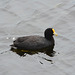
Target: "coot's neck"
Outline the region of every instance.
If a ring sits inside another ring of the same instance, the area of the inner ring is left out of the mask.
[[[45,38],[48,40],[52,40],[53,38],[53,33],[47,30],[46,30],[44,34]]]
[[[54,37],[49,35],[48,37],[48,35],[46,36],[45,34],[45,38],[48,40],[52,40],[53,38]]]

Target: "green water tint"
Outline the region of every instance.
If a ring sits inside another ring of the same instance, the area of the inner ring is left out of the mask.
[[[48,47],[46,48],[44,48],[40,50],[24,50],[11,48],[11,51],[15,52],[19,55],[22,56],[26,56],[26,54],[33,55],[34,54],[38,54],[39,52],[44,53],[51,57],[53,57],[54,56],[56,52],[52,50]]]

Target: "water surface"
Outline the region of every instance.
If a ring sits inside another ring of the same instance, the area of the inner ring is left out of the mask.
[[[75,0],[52,0],[32,0],[34,1],[28,0],[0,0],[0,75],[43,75],[41,74],[46,75],[75,75],[75,39]],[[49,28],[47,27],[52,27],[55,29],[58,34],[58,37],[54,36],[55,42],[54,52],[55,50],[56,52],[56,53],[54,57],[51,57],[43,53],[40,53],[32,55],[27,54],[24,58],[22,55],[22,57],[17,54],[14,52],[10,51],[10,46],[13,42],[13,38],[16,38],[21,36],[34,35],[39,35],[43,36],[43,33],[46,28]]]

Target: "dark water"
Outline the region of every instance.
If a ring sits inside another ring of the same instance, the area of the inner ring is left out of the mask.
[[[28,0],[0,0],[0,75],[43,75],[41,74],[46,75],[75,75],[75,39],[75,0],[52,0],[54,1],[48,0],[32,0],[34,1]],[[10,51],[10,46],[15,38],[22,36],[31,35],[39,35],[43,36],[43,33],[46,28],[48,28],[49,27],[53,27],[56,31],[58,33],[58,37],[54,36],[55,41],[55,45],[54,50],[56,52],[54,57],[51,57],[46,54],[38,52],[40,53],[36,54],[38,53],[32,55],[26,54],[26,56],[20,56],[15,52]]]

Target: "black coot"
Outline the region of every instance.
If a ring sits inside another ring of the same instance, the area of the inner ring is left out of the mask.
[[[13,43],[12,47],[14,48],[15,46],[16,49],[25,50],[29,50],[33,51],[37,50],[39,50],[37,51],[42,50],[46,48],[50,51],[54,51],[53,50],[55,44],[53,36],[55,33],[56,37],[58,35],[56,34],[54,29],[52,28],[47,28],[44,33],[44,37],[42,36],[37,36],[39,35],[35,36],[30,36],[20,37],[16,39]]]

